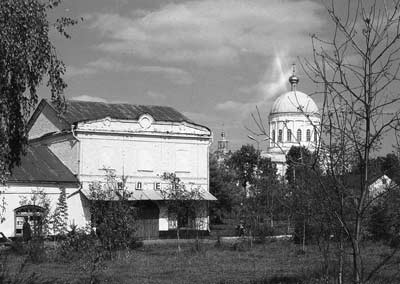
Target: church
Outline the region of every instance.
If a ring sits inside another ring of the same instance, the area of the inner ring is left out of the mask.
[[[261,151],[261,156],[268,158],[276,165],[277,172],[280,176],[284,176],[287,168],[286,161],[286,155],[292,146],[297,146],[306,147],[309,151],[314,151],[319,143],[321,119],[320,113],[318,107],[314,101],[309,95],[297,90],[297,86],[299,82],[299,78],[295,74],[295,70],[289,78],[291,90],[282,94],[276,98],[272,105],[268,118],[268,132],[264,134],[267,136],[263,141],[268,141],[268,146],[266,150]],[[221,137],[218,141],[217,148],[215,152],[219,163],[223,161],[230,155],[229,144],[224,131],[221,131]],[[256,141],[252,136],[248,135],[251,140]]]
[[[39,104],[32,115],[28,124],[29,143],[26,156],[22,157],[21,165],[14,169],[6,185],[0,188],[3,201],[2,221],[0,225],[0,231],[9,237],[17,237],[22,235],[22,227],[26,217],[33,226],[39,224],[46,209],[53,212],[56,207],[61,192],[65,192],[67,208],[66,221],[69,226],[86,227],[91,221],[90,203],[92,199],[89,193],[89,188],[92,183],[105,181],[107,172],[113,171],[117,177],[126,177],[125,189],[130,193],[129,198],[133,205],[140,207],[138,236],[142,238],[161,238],[173,235],[178,226],[183,229],[200,231],[206,235],[209,230],[208,201],[217,200],[209,191],[209,150],[212,139],[212,132],[207,127],[197,124],[171,107],[77,101],[67,101],[67,111],[61,114],[57,112],[51,102],[44,99]],[[173,212],[169,212],[165,198],[159,191],[167,189],[170,184],[162,178],[163,173],[175,173],[189,190],[194,188],[200,192],[195,216],[178,216]],[[42,203],[44,197],[47,201],[48,209]]]
[[[297,90],[299,79],[293,70],[293,75],[288,79],[291,86],[291,91],[285,93],[279,96],[273,103],[268,117],[269,135],[268,139],[269,143],[267,150],[261,153],[261,156],[270,158],[272,162],[276,164],[278,174],[283,176],[286,171],[286,155],[292,146],[301,146],[305,147],[311,151],[314,151],[319,142],[321,120],[319,110],[313,99],[308,95]]]

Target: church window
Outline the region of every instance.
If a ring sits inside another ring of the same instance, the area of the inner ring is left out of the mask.
[[[302,133],[301,129],[298,129],[297,132],[297,141],[300,142],[302,141]]]
[[[282,131],[281,128],[278,132],[278,142],[282,142]]]
[[[290,142],[292,141],[292,134],[291,129],[288,129],[287,132],[287,141]]]
[[[317,143],[317,132],[318,131],[314,130],[314,142]]]
[[[306,134],[306,139],[308,142],[311,141],[311,133],[310,129],[307,129]]]
[[[275,140],[275,130],[272,130],[272,141],[274,144]]]

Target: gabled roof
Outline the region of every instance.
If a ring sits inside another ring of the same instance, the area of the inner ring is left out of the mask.
[[[126,120],[138,120],[141,115],[148,114],[152,116],[155,121],[182,122],[182,121],[191,122],[188,118],[173,108],[165,106],[140,105],[126,104],[118,104],[97,102],[79,101],[69,100],[71,101],[67,101],[67,111],[61,115],[69,124],[73,124],[77,122],[101,119],[107,117]]]
[[[45,146],[33,145],[29,145],[27,149],[26,155],[21,157],[21,165],[13,169],[12,174],[8,178],[8,183],[36,183],[34,184],[49,183],[64,184],[66,183],[78,186],[79,182],[73,173]]]
[[[208,130],[211,134],[211,130],[205,126],[195,123],[172,107],[164,106],[121,104],[68,100],[66,102],[67,106],[66,111],[60,114],[50,101],[42,99],[29,120],[27,127],[29,133],[34,128],[35,124],[42,113],[51,124],[59,130],[56,132],[70,131],[72,126],[80,122],[100,120],[108,117],[112,119],[129,120],[138,121],[141,116],[145,114],[149,115],[157,122],[167,122],[186,123],[204,128]],[[44,135],[43,133],[36,134],[36,137],[40,137]]]

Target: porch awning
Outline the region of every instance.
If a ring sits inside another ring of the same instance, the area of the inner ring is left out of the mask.
[[[217,201],[217,198],[211,194],[211,193],[207,191],[204,191],[200,193],[202,197],[203,200],[213,201]]]
[[[130,194],[128,198],[129,201],[134,201],[155,200],[155,201],[168,200],[161,193],[161,192],[151,189],[147,189],[143,190],[136,190],[128,192],[130,193]],[[218,199],[217,198],[207,191],[200,191],[200,198],[196,198],[196,199],[201,200],[211,201],[215,201]],[[90,200],[96,200],[91,195],[88,189],[81,189],[81,192]],[[111,201],[115,201],[119,200],[119,197],[115,195],[107,200]]]

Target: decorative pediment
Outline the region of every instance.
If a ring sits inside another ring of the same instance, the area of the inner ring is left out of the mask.
[[[153,119],[151,115],[147,114],[143,114],[138,120],[118,120],[108,117],[99,120],[82,122],[78,123],[76,131],[101,132],[135,134],[144,134],[155,135],[159,134],[170,135],[186,135],[207,136],[211,136],[211,131],[205,127],[185,122],[158,122]]]

